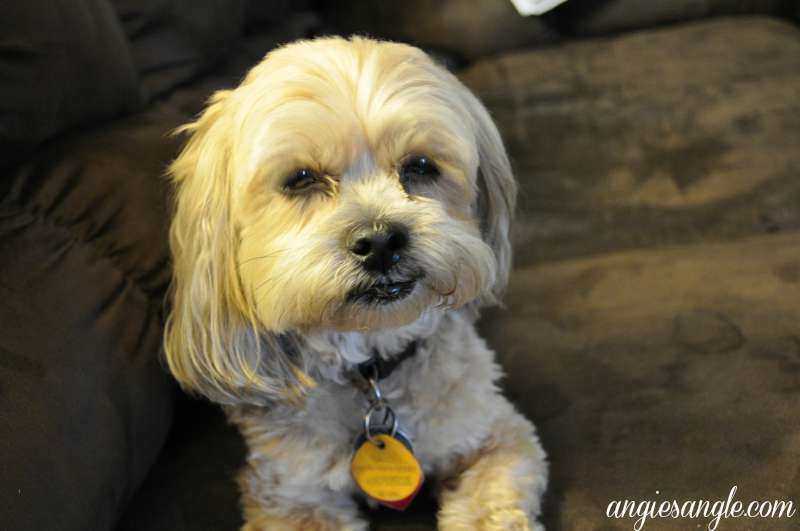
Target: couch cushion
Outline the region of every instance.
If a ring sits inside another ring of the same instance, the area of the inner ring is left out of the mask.
[[[246,0],[223,2],[212,0],[111,0],[129,39],[134,63],[141,79],[143,95],[149,101],[163,95],[180,84],[191,80],[214,66],[231,51],[241,33]]]
[[[519,217],[515,229],[515,252],[519,267],[537,262],[635,248],[733,238],[800,228],[800,79],[800,29],[772,18],[715,20],[538,51],[511,54],[473,66],[461,76],[489,106],[507,142],[521,186]]]
[[[116,531],[147,531],[167,530],[174,531],[235,530],[241,527],[238,486],[235,481],[236,474],[244,464],[245,448],[236,428],[228,424],[220,408],[205,401],[190,399],[182,395],[177,402],[176,417],[168,441],[145,482],[127,507],[118,524]]]
[[[120,27],[115,13],[106,0],[7,0],[0,4],[0,132],[0,170],[10,166],[43,141],[69,128],[114,117],[137,109],[140,103],[137,79],[125,36]]]
[[[134,63],[140,78],[143,98],[150,101],[165,97],[175,89],[192,81],[220,66],[237,54],[257,49],[260,53],[252,58],[252,63],[258,62],[266,51],[280,43],[309,36],[321,23],[306,1],[292,1],[284,0],[267,2],[243,0],[110,0],[117,12],[129,41]],[[243,42],[242,36],[249,32],[259,34],[249,42]]]
[[[547,529],[633,529],[634,519],[607,519],[608,504],[615,500],[726,500],[732,487],[738,486],[737,499],[747,503],[756,500],[800,501],[800,231],[721,242],[619,253],[536,265],[515,271],[506,300],[508,309],[485,317],[481,328],[500,354],[509,377],[504,385],[509,395],[537,425],[551,461],[551,483],[544,508]],[[765,519],[724,521],[719,528],[781,530],[792,528],[790,519]],[[710,518],[650,521],[644,529],[705,528]]]
[[[585,37],[611,34],[697,19],[730,15],[751,15],[756,14],[791,15],[792,0],[649,0],[645,2],[638,0],[569,0],[554,13],[558,25],[567,35]]]
[[[725,500],[735,484],[741,500],[800,500],[800,337],[800,149],[800,30],[778,20],[755,18],[710,21],[539,51],[513,54],[474,66],[462,76],[490,106],[510,147],[522,188],[520,213],[515,233],[517,264],[506,299],[508,311],[486,314],[481,328],[500,355],[509,376],[505,386],[512,399],[537,423],[553,467],[544,523],[555,529],[632,529],[633,519],[607,519],[606,510],[612,500]],[[787,519],[727,522],[730,528],[788,529]],[[705,527],[707,520],[653,521],[644,528]]]
[[[162,169],[176,150],[176,140],[169,140],[165,133],[187,117],[154,111],[38,149],[37,158],[4,178],[5,187],[0,207],[0,434],[0,529],[111,530],[124,506],[142,482],[160,450],[170,424],[176,387],[158,361],[163,331],[163,296],[170,277],[166,240],[167,188]]]
[[[0,433],[0,529],[109,530],[121,509],[143,479],[160,448],[171,417],[171,384],[156,360],[162,334],[159,304],[153,301],[105,255],[65,227],[29,211],[2,204],[0,214]]]

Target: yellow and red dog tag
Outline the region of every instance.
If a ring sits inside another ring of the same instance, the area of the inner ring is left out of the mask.
[[[398,432],[394,436],[388,433],[381,433],[371,436],[371,441],[364,436],[357,446],[351,462],[351,473],[355,482],[364,493],[383,505],[398,510],[403,510],[411,503],[423,484],[424,476],[421,466],[411,450],[410,443]]]

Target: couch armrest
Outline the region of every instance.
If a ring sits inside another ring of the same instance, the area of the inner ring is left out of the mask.
[[[176,148],[164,135],[174,125],[168,116],[141,117],[51,145],[13,175],[5,176],[6,192],[0,204],[0,434],[0,529],[111,530],[130,498],[144,479],[161,448],[171,423],[175,387],[158,359],[162,340],[162,297],[170,275],[166,241],[166,185],[162,169]]]

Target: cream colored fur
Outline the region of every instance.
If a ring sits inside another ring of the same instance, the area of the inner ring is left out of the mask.
[[[496,302],[507,280],[511,257],[508,233],[517,190],[499,134],[481,103],[453,76],[415,47],[360,38],[332,38],[294,43],[270,53],[235,90],[218,92],[198,120],[181,129],[192,136],[170,170],[178,192],[170,240],[174,261],[172,304],[165,342],[168,366],[183,386],[222,404],[247,441],[249,459],[240,479],[246,530],[367,530],[353,500],[358,493],[348,470],[354,442],[360,432],[366,400],[344,375],[374,352],[387,358],[416,339],[419,351],[381,384],[427,475],[440,481],[439,528],[446,530],[521,530],[535,528],[547,477],[546,459],[533,427],[498,392],[499,367],[473,325],[479,306]],[[372,279],[348,251],[347,238],[359,226],[401,223],[409,229],[410,243],[399,266],[425,272],[408,297],[384,304],[362,304],[348,299],[348,292]],[[433,181],[403,187],[397,174],[402,161],[413,155],[432,159],[442,173]],[[318,175],[319,190],[298,195],[285,191],[286,178],[301,168]]]

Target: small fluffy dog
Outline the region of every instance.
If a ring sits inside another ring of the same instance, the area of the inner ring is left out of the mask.
[[[356,500],[370,489],[355,481],[356,450],[374,443],[379,457],[390,439],[401,442],[428,477],[438,479],[440,530],[520,530],[536,528],[547,475],[546,459],[532,425],[497,391],[500,372],[493,353],[473,328],[479,307],[496,302],[508,278],[511,256],[509,228],[517,190],[500,136],[483,105],[453,76],[416,47],[361,38],[326,38],[289,44],[266,55],[237,88],[216,93],[198,120],[180,129],[191,137],[169,170],[176,187],[176,211],[171,229],[174,281],[165,347],[169,368],[183,386],[223,405],[248,445],[247,464],[240,477],[246,530],[367,530]],[[392,502],[390,495],[371,492],[371,501]]]

